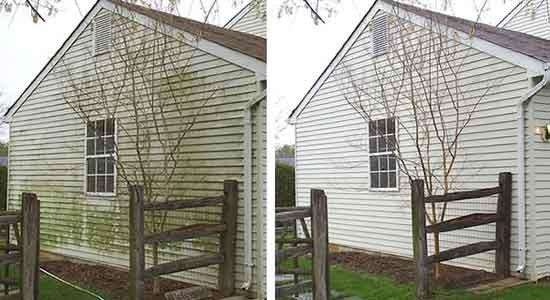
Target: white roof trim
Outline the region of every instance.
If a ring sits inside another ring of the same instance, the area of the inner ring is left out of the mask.
[[[101,9],[106,9],[123,16],[130,18],[142,25],[150,28],[157,22],[149,17],[134,11],[131,11],[127,8],[118,6],[107,0],[99,0],[92,8],[85,18],[72,33],[62,46],[27,88],[10,108],[3,121],[8,122],[21,106],[64,55]],[[266,78],[266,63],[235,50],[231,49],[205,39],[199,39],[193,46],[198,49],[235,64],[246,69],[253,71],[259,79]],[[186,42],[196,39],[194,35],[167,24],[168,29],[165,33],[174,38]]]
[[[293,111],[288,120],[289,124],[295,124],[297,118],[313,97],[324,82],[330,75],[366,27],[370,22],[377,11],[381,10],[394,15],[396,14],[401,17],[405,17],[413,23],[419,26],[424,26],[427,20],[426,18],[402,9],[395,10],[391,4],[381,1],[376,1],[373,5],[360,25],[355,30],[347,41],[343,48],[339,52],[302,100],[296,109]],[[461,40],[468,41],[467,45],[482,52],[487,53],[510,63],[524,68],[529,72],[533,74],[544,74],[547,67],[546,63],[534,58],[511,50],[476,37],[471,37],[467,34],[450,27],[448,31],[446,26],[442,26],[441,29],[447,32],[449,37],[455,39],[457,35]]]
[[[228,61],[256,73],[259,78],[266,75],[266,63],[260,60],[240,52],[202,38],[192,45],[198,49]],[[155,20],[147,16],[135,11],[131,11],[127,8],[119,6],[107,0],[100,0],[101,5],[106,9],[131,19],[139,24],[149,28],[154,28],[158,21]],[[196,36],[183,30],[174,27],[166,23],[167,27],[163,33],[168,35],[175,39],[188,43],[193,40],[196,40]]]
[[[252,9],[256,7],[257,3],[257,1],[255,4],[255,0],[252,0],[246,5],[235,15],[224,25],[224,28],[229,28],[229,29],[236,25],[241,19],[249,13]]]
[[[26,100],[55,66],[73,44],[76,40],[92,21],[101,9],[101,7],[97,1],[86,16],[72,33],[62,46],[54,55],[40,72],[33,80],[31,83],[17,99],[6,114],[3,120],[5,122],[9,122],[12,117]]]
[[[378,0],[376,1],[354,30],[348,39],[320,76],[315,82],[314,84],[306,94],[299,104],[288,118],[288,123],[292,125],[296,123],[297,118],[315,95],[321,86],[332,73],[337,66],[353,45],[360,35],[361,35],[378,11],[378,9],[373,8],[378,4]]]

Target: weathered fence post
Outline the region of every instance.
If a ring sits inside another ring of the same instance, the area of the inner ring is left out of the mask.
[[[219,265],[218,285],[220,291],[225,297],[230,296],[234,293],[235,279],[234,275],[235,257],[236,231],[237,221],[238,202],[239,198],[238,192],[238,182],[234,180],[226,180],[224,183],[223,221],[226,226],[226,230],[222,235],[220,241],[220,251],[224,258],[223,263]]]
[[[130,300],[144,300],[144,280],[145,260],[144,237],[144,193],[143,186],[139,185],[129,185],[128,188],[130,197],[129,210],[129,242],[130,246],[129,250],[130,260],[130,272],[129,276],[130,284]]]
[[[511,235],[511,208],[512,186],[512,177],[511,173],[508,172],[499,174],[499,190],[497,208],[496,235],[495,271],[499,278],[505,278],[510,276],[510,257]]]
[[[416,295],[417,299],[426,299],[430,297],[429,276],[429,265],[427,259],[428,252],[427,251],[426,220],[424,189],[424,182],[421,180],[413,180],[411,187],[411,200],[412,222],[413,254],[416,265],[415,283],[416,285]]]
[[[328,215],[327,198],[323,190],[312,189],[310,196],[312,217],[311,218],[311,231],[313,242],[312,267],[313,275],[312,274],[313,284],[313,300],[325,300],[329,299],[329,267],[328,244]]]
[[[39,259],[39,243],[40,221],[40,203],[35,193],[22,193],[22,208],[21,212],[22,228],[22,243],[21,247],[22,255],[21,280],[21,300],[38,300]]]

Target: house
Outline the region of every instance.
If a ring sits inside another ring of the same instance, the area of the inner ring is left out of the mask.
[[[151,198],[163,200],[220,195],[223,191],[223,181],[227,179],[237,180],[240,185],[235,276],[237,281],[235,290],[248,292],[248,296],[265,298],[265,191],[266,40],[262,37],[195,21],[119,0],[98,0],[60,48],[5,114],[4,119],[10,126],[8,203],[10,210],[19,207],[21,192],[35,192],[41,201],[41,249],[74,259],[124,268],[128,267],[128,194],[126,182],[150,182]],[[205,238],[159,248],[160,262],[217,251],[216,239]],[[218,220],[220,216],[219,210],[197,210],[180,214],[171,211],[166,217],[166,227]],[[177,274],[176,278],[192,283],[213,287],[217,285],[217,267],[207,267]],[[236,28],[240,23],[240,18],[231,25]]]
[[[499,23],[497,26],[507,29],[521,32],[547,39],[550,39],[550,26],[548,25],[550,22],[550,2],[547,0],[523,0],[518,3],[515,8],[510,11]]]
[[[297,206],[308,205],[310,188],[323,188],[328,196],[330,241],[342,249],[355,249],[408,257],[412,257],[410,195],[409,174],[422,174],[416,146],[436,138],[433,130],[426,130],[421,118],[434,108],[427,100],[440,102],[443,122],[447,124],[446,116],[458,116],[456,123],[467,124],[457,143],[459,150],[451,183],[454,191],[496,186],[498,172],[511,172],[513,176],[511,272],[533,280],[550,275],[550,214],[550,145],[543,138],[548,137],[545,127],[550,121],[550,67],[550,40],[519,32],[482,24],[387,0],[377,0],[289,117],[289,122],[295,126],[296,146],[296,190]],[[440,235],[441,250],[494,238],[494,226],[485,225]],[[494,199],[481,199],[449,205],[445,220],[477,212],[494,211]],[[449,262],[466,267],[491,271],[494,267],[494,252],[487,252]],[[431,174],[441,174],[443,155],[436,145],[423,156],[438,167]],[[522,29],[511,25],[521,22],[527,31],[528,21],[517,21],[524,13],[508,17],[503,28]],[[450,106],[457,99],[466,103],[463,110]],[[411,112],[410,107],[432,107],[423,111]],[[404,166],[413,166],[407,174],[398,158],[405,159]],[[415,57],[404,55],[409,49],[404,44],[414,51]],[[441,94],[433,93],[432,87],[442,87]],[[424,84],[424,92],[412,93]],[[440,65],[441,60],[449,62],[447,67]],[[398,59],[400,55],[407,58],[406,63]],[[465,123],[465,115],[471,115],[470,121]],[[412,105],[410,99],[420,99]],[[443,82],[453,88],[447,90]],[[425,73],[432,68],[438,71]]]
[[[267,38],[267,24],[266,1],[256,0],[252,0],[242,9],[230,20],[226,23],[224,27],[234,30],[248,33]]]

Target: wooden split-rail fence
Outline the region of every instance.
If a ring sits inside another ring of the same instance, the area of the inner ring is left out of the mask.
[[[234,293],[235,279],[234,274],[236,234],[238,202],[238,182],[233,180],[226,180],[224,184],[223,194],[215,197],[206,197],[197,199],[181,200],[145,204],[143,185],[129,185],[130,199],[130,292],[130,300],[144,300],[144,294],[145,280],[155,277],[219,264],[218,275],[218,289],[225,296],[230,296]],[[161,211],[186,209],[213,206],[222,206],[222,221],[218,224],[199,224],[191,225],[158,233],[144,234],[145,211]],[[208,255],[185,258],[160,264],[146,268],[145,249],[146,244],[178,242],[201,237],[216,235],[220,235],[219,253],[212,255]],[[172,297],[178,292],[175,291],[166,297]]]
[[[328,221],[327,198],[323,190],[312,189],[310,196],[310,207],[285,207],[276,209],[276,228],[283,229],[287,227],[292,227],[293,234],[291,238],[287,238],[285,234],[279,234],[276,241],[279,246],[276,254],[277,270],[277,276],[293,275],[293,283],[281,285],[276,287],[276,297],[279,298],[301,294],[310,291],[312,292],[314,300],[325,300],[329,299],[329,260],[328,237]],[[298,258],[306,255],[311,255],[312,259],[311,266],[311,270],[303,269],[299,267]],[[299,238],[296,232],[296,222],[300,222],[303,238]],[[293,263],[292,268],[283,266],[285,261],[291,259]],[[311,230],[308,230],[306,219],[310,219],[310,224]],[[307,277],[312,278],[308,280],[300,280],[300,277]]]
[[[6,239],[4,244],[0,247],[4,253],[0,255],[0,264],[6,268],[4,273],[0,277],[0,284],[4,284],[4,295],[0,296],[0,300],[38,300],[39,258],[40,204],[35,193],[22,193],[22,206],[21,210],[7,211],[0,212],[0,226],[6,234]],[[19,278],[14,277],[10,277],[10,265],[14,265],[19,266]],[[9,239],[10,227],[13,230],[17,244],[12,244]]]
[[[485,252],[495,250],[495,272],[499,278],[505,278],[510,276],[511,215],[512,173],[499,173],[499,186],[476,190],[451,193],[444,195],[424,196],[424,181],[415,179],[412,183],[411,197],[412,217],[413,249],[416,266],[416,291],[417,299],[426,299],[431,296],[430,285],[430,266],[436,263]],[[433,203],[447,203],[455,201],[488,197],[498,195],[496,213],[476,213],[444,221],[426,226],[426,212],[425,205]],[[443,251],[429,256],[427,244],[427,233],[441,233],[483,225],[496,223],[495,240],[478,242]]]

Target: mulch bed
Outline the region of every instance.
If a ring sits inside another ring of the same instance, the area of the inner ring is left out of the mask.
[[[338,252],[336,253],[331,253],[331,263],[341,265],[345,268],[355,272],[364,272],[372,274],[378,274],[387,276],[400,283],[414,283],[414,278],[415,268],[414,261],[392,256],[388,256],[376,255],[358,252]],[[475,270],[443,264],[442,263],[440,277],[437,281],[432,281],[436,286],[447,289],[466,288],[497,280],[496,274],[480,270]]]
[[[82,285],[83,287],[94,288],[100,291],[103,291],[109,295],[109,300],[124,300],[128,299],[128,273],[121,270],[98,265],[80,264],[67,261],[53,261],[40,264],[44,269],[68,281],[77,285]],[[193,285],[168,279],[162,278],[160,282],[161,293],[157,295],[152,294],[152,280],[145,281],[145,300],[165,300],[164,293],[175,290],[190,287]],[[215,299],[222,299],[220,295],[214,291]]]

